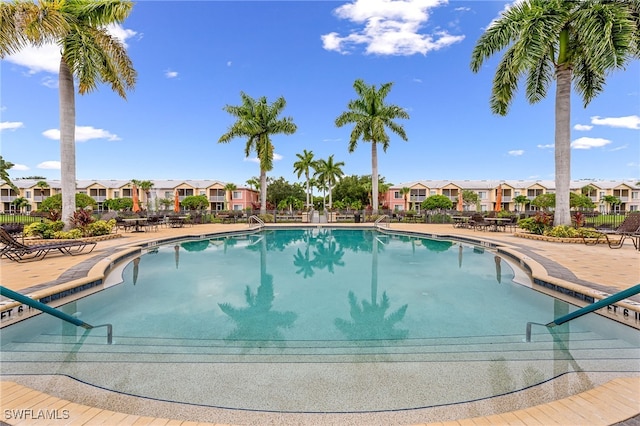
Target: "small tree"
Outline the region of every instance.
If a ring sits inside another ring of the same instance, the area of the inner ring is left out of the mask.
[[[555,207],[555,194],[551,193],[539,194],[535,199],[531,201],[531,205],[535,206],[542,209],[546,211],[554,207]]]
[[[473,205],[477,205],[480,199],[479,200],[479,196],[476,192],[469,190],[463,190],[462,193],[463,200],[463,204],[467,206]]]
[[[514,201],[516,205],[516,208],[518,211],[520,206],[525,206],[530,203],[530,201],[528,197],[524,195],[519,195],[515,197],[514,197],[513,201]]]
[[[198,195],[196,196],[187,196],[182,200],[181,204],[185,209],[192,210],[205,210],[208,208],[209,204],[208,198],[204,195]]]
[[[47,198],[41,203],[40,210],[46,211],[50,211],[54,210],[61,211],[62,209],[62,194],[57,194]],[[86,194],[81,193],[77,193],[75,196],[75,204],[78,209],[84,209],[88,207],[95,209],[97,208],[97,204],[95,200],[91,197]]]
[[[425,210],[433,210],[448,209],[452,209],[453,203],[447,196],[441,195],[433,195],[425,199],[421,204],[421,208]]]
[[[614,206],[619,205],[621,204],[621,200],[617,197],[610,195],[606,195],[601,198],[601,202],[607,203],[609,207],[609,211],[610,211],[614,210]]]

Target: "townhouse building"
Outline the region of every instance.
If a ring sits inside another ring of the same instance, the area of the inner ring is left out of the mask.
[[[531,206],[517,203],[518,197],[523,195],[530,202],[540,194],[555,193],[555,182],[550,180],[420,180],[391,186],[380,198],[380,204],[394,211],[407,210],[421,211],[421,202],[433,195],[445,195],[456,205],[459,196],[465,191],[471,191],[478,195],[478,204],[464,205],[464,211],[494,211],[499,203],[501,210],[515,211],[536,210]],[[153,186],[146,192],[138,189],[140,203],[146,210],[159,211],[166,207],[161,200],[171,200],[171,207],[176,191],[181,201],[188,196],[205,195],[209,202],[209,209],[213,211],[230,210],[244,210],[260,203],[259,190],[240,186],[231,191],[224,190],[228,183],[216,180],[152,180]],[[596,206],[596,210],[602,213],[613,211],[640,211],[640,186],[637,181],[576,180],[571,182],[570,188],[572,192],[589,196]],[[60,181],[50,180],[17,179],[13,182],[20,191],[15,191],[5,182],[0,187],[0,207],[3,212],[28,212],[37,210],[42,202],[50,196],[60,193],[61,189]],[[76,192],[86,194],[95,200],[99,210],[104,210],[104,200],[133,197],[131,180],[78,180]],[[621,204],[611,205],[606,202],[607,196],[617,197]],[[19,207],[14,203],[19,198],[26,199],[26,205]],[[407,188],[408,192],[404,194],[403,188]]]
[[[519,196],[524,196],[530,202],[541,194],[555,193],[555,182],[551,180],[538,180],[534,181],[524,180],[421,180],[392,186],[382,198],[381,203],[393,211],[404,210],[411,210],[420,211],[422,202],[431,195],[442,195],[448,197],[454,204],[454,208],[463,191],[471,191],[478,195],[478,203],[473,205],[464,205],[464,211],[478,211],[483,212],[496,210],[498,203],[502,210],[514,211],[535,210],[535,207],[518,203]],[[595,210],[603,213],[613,211],[626,212],[640,210],[640,186],[638,181],[575,180],[570,183],[570,190],[575,193],[588,196],[596,206]],[[620,204],[611,205],[605,201],[607,196],[613,196],[619,200]]]
[[[205,195],[209,202],[209,209],[213,211],[228,210],[244,210],[259,202],[259,192],[253,189],[245,187],[238,187],[232,191],[224,190],[227,183],[215,180],[152,180],[153,186],[146,192],[138,187],[138,194],[141,206],[150,211],[159,211],[164,209],[169,203],[173,209],[173,202],[176,192],[181,202],[186,196]],[[50,180],[16,179],[13,183],[20,190],[17,192],[4,182],[0,189],[0,199],[2,212],[29,212],[37,210],[45,199],[62,191],[60,181]],[[104,203],[108,199],[133,198],[133,186],[130,180],[78,180],[76,186],[76,191],[87,195],[95,200],[99,211],[106,210]],[[21,198],[27,201],[20,208],[14,202]]]

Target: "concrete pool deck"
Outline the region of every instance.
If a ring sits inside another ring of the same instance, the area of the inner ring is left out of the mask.
[[[554,283],[566,283],[597,293],[611,294],[640,283],[640,253],[629,241],[620,249],[614,250],[605,245],[592,246],[532,240],[519,237],[507,232],[485,232],[454,228],[450,225],[408,224],[391,224],[391,230],[451,236],[491,243],[534,265],[533,274]],[[148,241],[188,235],[200,235],[248,229],[246,224],[212,224],[181,228],[169,228],[147,233],[125,233],[119,238],[99,242],[94,252],[76,257],[52,255],[41,261],[19,264],[3,259],[0,264],[2,285],[25,294],[32,294],[50,290],[54,286],[87,277],[95,266],[105,258]],[[626,405],[629,411],[623,410],[616,400],[622,394],[639,395],[640,383],[636,378],[610,385],[607,377],[603,377],[600,386],[572,398],[561,398],[555,406],[566,407],[566,412],[552,410],[559,424],[584,424],[568,413],[581,411],[574,409],[592,398],[591,404],[600,407],[596,412],[600,413],[598,421],[590,421],[589,424],[612,424],[640,414],[640,400],[628,399]],[[178,424],[182,421],[168,422],[170,418],[195,418],[176,404],[166,407],[159,407],[149,417],[149,407],[142,407],[140,400],[128,404],[126,396],[119,397],[114,409],[92,408],[102,406],[104,399],[115,397],[106,394],[104,398],[97,398],[95,404],[74,404],[84,410],[70,418],[70,424],[98,424],[98,411],[118,411],[132,415],[143,414],[134,420],[138,424]],[[472,420],[459,420],[450,424],[529,424],[528,419],[533,419],[532,424],[549,424],[547,403],[509,414],[474,416],[486,412],[472,408],[462,412],[458,418],[452,413],[442,419],[476,417]],[[380,415],[380,424],[400,424],[434,422],[439,420],[438,415],[425,413],[424,420],[416,421],[400,414],[391,417]],[[58,396],[44,397],[32,388],[34,398],[28,406],[43,409],[45,401],[60,403]],[[16,381],[14,377],[3,377],[2,407],[6,409],[7,392],[12,392],[9,382]],[[347,417],[332,417],[331,424],[363,423]],[[495,406],[495,414],[510,411],[507,404]],[[270,424],[287,424],[286,418],[274,416]],[[239,424],[265,424],[255,420],[245,422],[237,417]],[[72,400],[73,392],[67,391],[61,400]],[[59,386],[72,387],[61,378]],[[354,224],[341,224],[337,226],[359,226]],[[201,419],[212,422],[208,415]],[[631,301],[640,302],[636,295]],[[192,421],[182,424],[198,424]],[[46,391],[50,384],[42,387]],[[605,401],[597,405],[594,401]],[[598,395],[588,394],[593,391]]]

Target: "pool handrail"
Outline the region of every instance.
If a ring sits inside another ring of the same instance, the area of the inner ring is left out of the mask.
[[[383,214],[377,218],[374,223],[374,226],[379,227],[377,226],[382,227],[382,225],[383,221],[387,228],[389,227],[389,216],[385,214]]]
[[[640,293],[640,284],[637,285],[621,291],[597,302],[595,302],[582,308],[568,314],[555,319],[551,323],[544,324],[533,322],[527,322],[526,329],[526,342],[531,342],[531,325],[538,325],[551,328],[565,323],[601,308],[624,299]]]
[[[258,227],[261,228],[265,226],[265,222],[259,217],[256,215],[251,215],[248,219],[247,221],[250,226],[253,220],[254,221],[258,223]]]
[[[82,327],[86,329],[91,329],[101,327],[107,327],[107,343],[112,345],[112,324],[104,324],[93,326],[79,319],[54,308],[29,297],[9,289],[3,286],[0,286],[0,295],[4,296],[49,314],[74,325]]]

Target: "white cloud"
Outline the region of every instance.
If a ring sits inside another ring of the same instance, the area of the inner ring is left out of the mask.
[[[595,138],[583,137],[575,140],[571,142],[571,148],[578,149],[582,149],[587,150],[593,148],[602,147],[607,145],[611,143],[611,141],[606,139],[600,138]]]
[[[279,161],[283,159],[283,156],[279,154],[275,153],[273,155],[273,161]],[[256,157],[252,157],[250,158],[245,158],[244,162],[245,161],[253,162],[255,163],[259,163],[259,159]]]
[[[41,72],[46,72],[54,74],[58,74],[60,62],[60,47],[55,44],[49,43],[39,47],[27,46],[16,53],[3,58],[9,62],[28,68],[28,74],[34,74]],[[107,27],[109,33],[117,38],[126,46],[126,40],[136,35],[135,31],[123,28],[121,25],[111,25]],[[44,80],[43,84],[50,88],[50,80]]]
[[[61,169],[61,165],[60,161],[46,161],[37,165],[36,167],[40,169],[46,169],[57,170]]]
[[[170,79],[178,77],[178,72],[176,71],[167,70],[165,73],[165,77]]]
[[[105,139],[109,141],[113,141],[122,140],[118,136],[110,133],[109,131],[101,129],[97,129],[90,126],[76,126],[75,131],[75,136],[76,142],[84,142],[93,139]],[[59,129],[50,129],[43,132],[42,134],[49,139],[58,140],[60,139],[60,133]]]
[[[14,164],[12,168],[11,167],[12,172],[13,170],[18,171],[28,171],[29,169],[29,167],[25,165],[21,164]]]
[[[536,148],[545,149],[552,149],[556,146],[553,144],[543,144],[545,145],[540,144],[536,146],[538,147]]]
[[[576,124],[574,127],[575,130],[580,131],[588,131],[592,129],[594,127],[590,125],[578,124]]]
[[[324,49],[341,53],[349,53],[358,45],[365,45],[365,54],[388,55],[412,55],[418,53],[425,55],[429,52],[443,48],[462,41],[464,36],[454,36],[443,30],[436,30],[429,34],[419,32],[429,18],[429,10],[447,2],[440,0],[354,0],[335,9],[334,13],[338,18],[347,20],[362,27],[342,36],[335,31],[321,36]]]
[[[0,131],[5,130],[11,130],[11,131],[15,130],[19,128],[23,128],[24,127],[24,123],[20,122],[0,122]]]
[[[423,82],[422,79],[417,78],[413,78],[413,80],[412,81],[417,83],[421,83]]]
[[[628,145],[624,145],[614,148],[610,149],[611,152],[613,152],[627,149],[628,147]]]
[[[508,150],[508,155],[513,156],[521,156],[523,155],[525,151],[523,150],[510,150],[509,152]]]
[[[226,65],[228,66],[226,67],[231,67],[232,65],[232,61],[227,61]]]
[[[596,116],[591,117],[591,123],[596,125],[600,125],[612,127],[632,129],[640,129],[640,116],[634,115],[629,116],[619,117],[609,117],[603,118]]]

